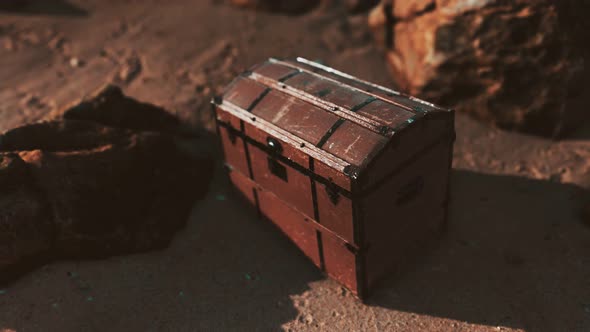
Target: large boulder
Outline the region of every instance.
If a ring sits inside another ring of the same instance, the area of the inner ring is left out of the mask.
[[[557,137],[590,117],[587,107],[589,91],[584,81],[584,64],[588,53],[587,36],[590,1],[517,0],[508,2],[500,0],[407,0],[381,4],[372,11],[368,21],[378,42],[386,51],[387,63],[400,88],[411,94],[471,113],[478,118],[508,129],[514,129],[536,134]]]
[[[28,125],[11,130],[0,136],[0,276],[12,276],[19,265],[36,257],[79,258],[97,258],[161,248],[167,246],[174,234],[186,224],[194,202],[206,193],[213,169],[210,157],[189,155],[180,146],[181,137],[174,131],[175,123],[164,110],[126,98],[116,89],[109,87],[101,93],[65,111],[64,118]],[[194,144],[208,145],[202,140],[191,137]]]

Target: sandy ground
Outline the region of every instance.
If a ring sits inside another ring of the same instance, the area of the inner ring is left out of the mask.
[[[49,264],[0,289],[0,330],[31,331],[317,331],[590,331],[590,229],[581,222],[577,212],[581,200],[587,199],[590,174],[590,136],[583,132],[568,140],[559,142],[491,129],[459,114],[452,186],[450,229],[432,251],[383,282],[367,305],[361,304],[334,282],[323,277],[294,246],[237,198],[219,167],[210,195],[195,205],[188,227],[178,234],[170,248],[162,251],[97,261],[70,261]],[[108,81],[120,82],[129,94],[174,110],[193,125],[208,120],[206,101],[238,71],[269,56],[301,56],[317,59],[366,79],[392,86],[383,62],[364,26],[364,16],[346,17],[338,10],[319,9],[303,16],[293,17],[242,11],[203,0],[138,1],[84,0],[68,2],[39,1],[25,13],[0,12],[0,131],[30,121],[38,120]]]

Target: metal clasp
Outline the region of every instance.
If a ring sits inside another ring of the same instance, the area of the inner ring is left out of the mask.
[[[267,145],[269,149],[272,154],[281,154],[283,150],[282,146],[279,141],[274,138],[269,136],[267,139]]]

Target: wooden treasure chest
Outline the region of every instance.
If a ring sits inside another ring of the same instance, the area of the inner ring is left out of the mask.
[[[227,86],[223,95],[213,100],[218,130],[231,180],[235,186],[263,216],[271,221],[298,246],[315,265],[363,299],[383,275],[411,256],[417,244],[426,242],[444,226],[448,210],[449,178],[455,133],[453,112],[384,87],[361,80],[323,65],[300,58],[293,60],[270,59],[243,73]]]

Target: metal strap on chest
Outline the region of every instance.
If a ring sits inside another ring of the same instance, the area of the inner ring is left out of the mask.
[[[257,73],[250,73],[249,77],[254,80],[278,91],[305,101],[306,102],[320,108],[332,113],[344,119],[348,120],[379,134],[385,133],[385,136],[391,136],[392,131],[384,130],[383,127],[388,127],[379,122],[355,113],[356,111],[333,103],[298,89],[292,87],[279,81],[273,79]]]

